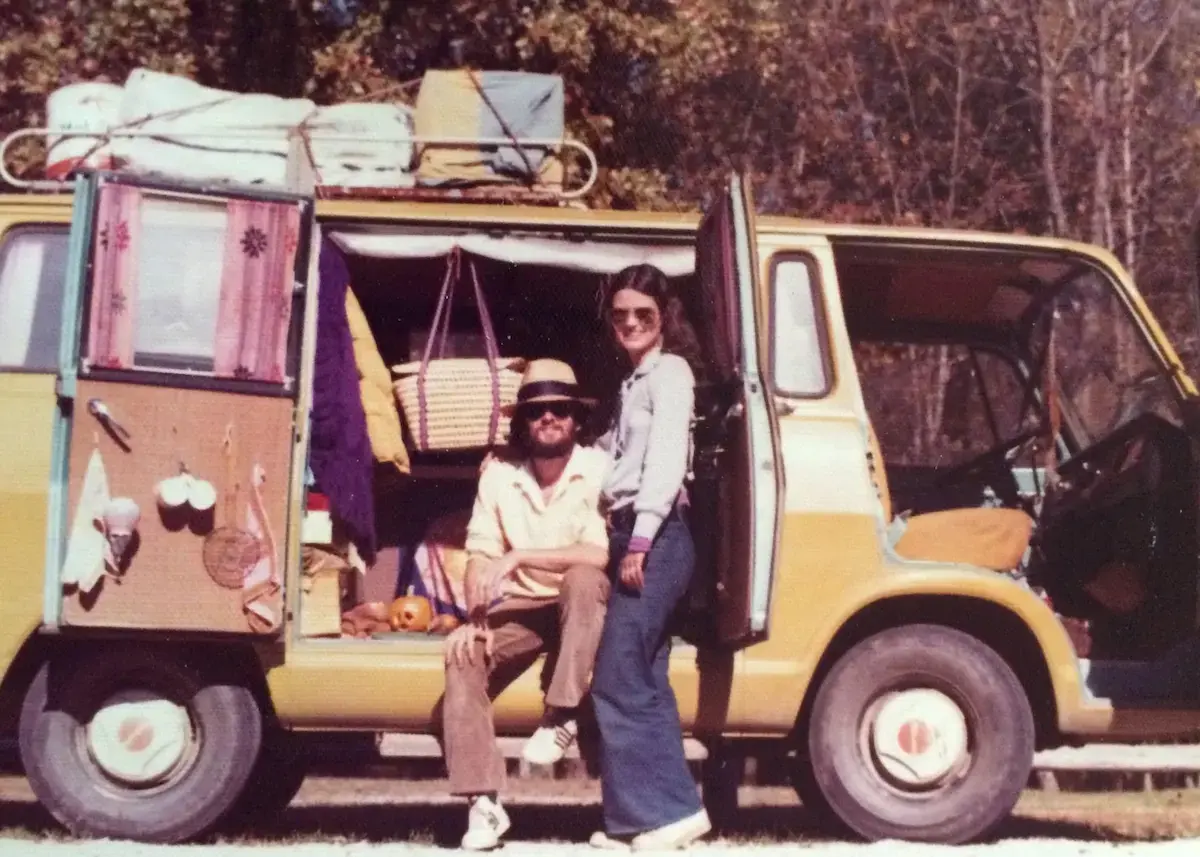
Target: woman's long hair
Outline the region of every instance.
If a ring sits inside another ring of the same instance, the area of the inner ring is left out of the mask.
[[[689,364],[698,383],[705,379],[706,367],[695,330],[687,317],[682,300],[662,271],[651,264],[640,264],[625,268],[610,278],[601,290],[600,313],[606,320],[615,294],[624,289],[630,289],[653,298],[658,309],[662,324],[662,351],[683,357]],[[597,436],[611,428],[616,417],[619,383],[622,372],[611,378],[611,389],[606,390],[589,426],[590,432]],[[614,360],[627,366],[627,355],[617,345],[610,327],[608,341],[614,353]]]
[[[611,308],[613,299],[617,292],[627,288],[652,298],[657,305],[662,322],[663,351],[683,357],[689,364],[699,381],[705,368],[697,335],[686,315],[683,302],[661,270],[651,264],[640,264],[625,268],[612,277],[604,287],[602,308],[605,313]]]

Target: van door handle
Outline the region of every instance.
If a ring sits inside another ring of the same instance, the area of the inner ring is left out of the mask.
[[[777,397],[774,397],[774,403],[776,410],[778,416],[788,416],[795,412],[796,408],[795,404],[789,400]]]

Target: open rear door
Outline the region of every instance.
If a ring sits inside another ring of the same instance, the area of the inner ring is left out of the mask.
[[[740,176],[733,175],[720,199],[704,217],[697,239],[697,274],[703,294],[705,341],[716,383],[732,388],[733,400],[725,458],[720,465],[721,531],[717,540],[717,630],[723,644],[743,645],[765,637],[767,631],[778,522],[779,491],[773,406],[762,381],[759,359],[758,267],[753,208],[749,187]]]
[[[284,571],[300,365],[313,216],[311,198],[280,193],[185,188],[97,172],[77,181],[60,360],[57,489],[52,498],[45,620],[48,625],[274,634],[282,625]]]

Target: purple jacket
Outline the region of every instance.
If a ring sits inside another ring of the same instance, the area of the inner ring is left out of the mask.
[[[319,284],[311,424],[312,429],[309,464],[318,487],[329,498],[332,512],[344,525],[347,535],[368,565],[374,562],[377,545],[373,488],[374,459],[369,441],[351,335],[345,308],[350,273],[339,247],[323,238],[319,263]]]

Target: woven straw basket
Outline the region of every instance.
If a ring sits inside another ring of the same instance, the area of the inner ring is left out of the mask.
[[[398,377],[394,384],[394,390],[416,449],[423,452],[481,448],[508,442],[508,421],[501,412],[502,407],[514,404],[526,362],[523,358],[499,358],[495,361],[497,386],[493,396],[493,375],[487,358],[443,358],[428,360],[424,382],[424,403],[421,396],[420,381],[421,360],[391,367]]]

